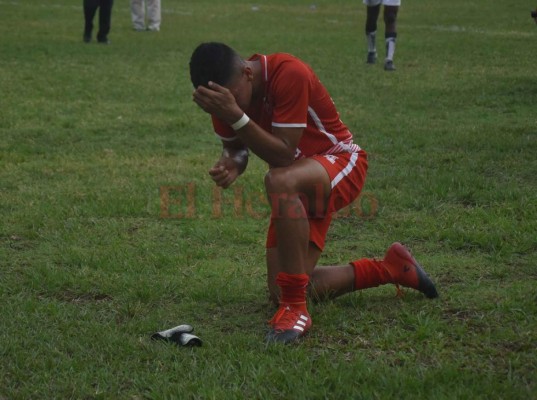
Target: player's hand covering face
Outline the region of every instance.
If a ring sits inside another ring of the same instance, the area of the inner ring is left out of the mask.
[[[209,88],[201,86],[194,90],[193,95],[193,101],[206,112],[230,124],[234,123],[242,116],[243,112],[249,108],[252,92],[249,75],[246,71],[242,71],[239,76],[235,79],[226,87],[219,85],[213,82],[209,82]]]

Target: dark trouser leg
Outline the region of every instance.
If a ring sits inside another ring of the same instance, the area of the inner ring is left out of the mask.
[[[113,0],[100,0],[99,21],[99,30],[97,36],[98,41],[103,42],[107,42],[107,37],[111,27],[111,15],[113,3]]]
[[[88,38],[91,39],[91,35],[93,28],[93,20],[98,6],[98,2],[94,0],[83,0],[83,4],[85,23],[84,34],[84,38]]]

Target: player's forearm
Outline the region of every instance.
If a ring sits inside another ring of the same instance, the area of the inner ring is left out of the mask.
[[[272,135],[263,129],[253,121],[251,119],[245,126],[236,131],[241,140],[252,152],[272,166],[277,167],[285,167],[290,165],[294,161],[295,151],[286,143],[281,139]]]

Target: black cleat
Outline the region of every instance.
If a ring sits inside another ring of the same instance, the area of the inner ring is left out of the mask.
[[[384,70],[387,71],[395,71],[396,69],[394,65],[392,60],[386,60],[384,66]]]
[[[376,52],[368,52],[367,59],[366,63],[369,64],[375,64],[377,59],[377,55]]]

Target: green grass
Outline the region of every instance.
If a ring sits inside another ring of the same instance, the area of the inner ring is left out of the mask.
[[[59,0],[47,5],[36,0],[0,1],[0,399],[59,398],[96,399],[254,398],[265,399],[447,398],[520,399],[537,398],[537,140],[535,51],[537,28],[529,16],[530,6],[514,1],[423,0],[402,2],[395,74],[365,65],[364,8],[360,1],[322,0],[313,11],[309,0],[258,2],[259,12],[248,1],[163,1],[163,30],[157,34],[132,32],[127,3],[114,4],[110,46],[82,43],[82,4]],[[441,298],[430,301],[410,291],[400,300],[391,286],[372,289],[311,306],[314,325],[308,337],[296,346],[266,346],[263,342],[265,322],[272,314],[265,287],[264,245],[267,211],[260,200],[265,165],[255,157],[234,191],[224,192],[220,214],[214,214],[215,193],[206,172],[221,152],[207,116],[192,103],[188,71],[188,58],[199,41],[225,40],[243,54],[283,51],[298,55],[314,67],[359,143],[371,155],[362,213],[334,220],[322,264],[343,264],[360,257],[381,256],[390,243],[399,239],[409,245],[437,284]],[[192,323],[205,345],[199,349],[180,348],[149,341],[150,333],[183,323]],[[179,187],[170,193],[170,218],[162,218],[159,187]]]

